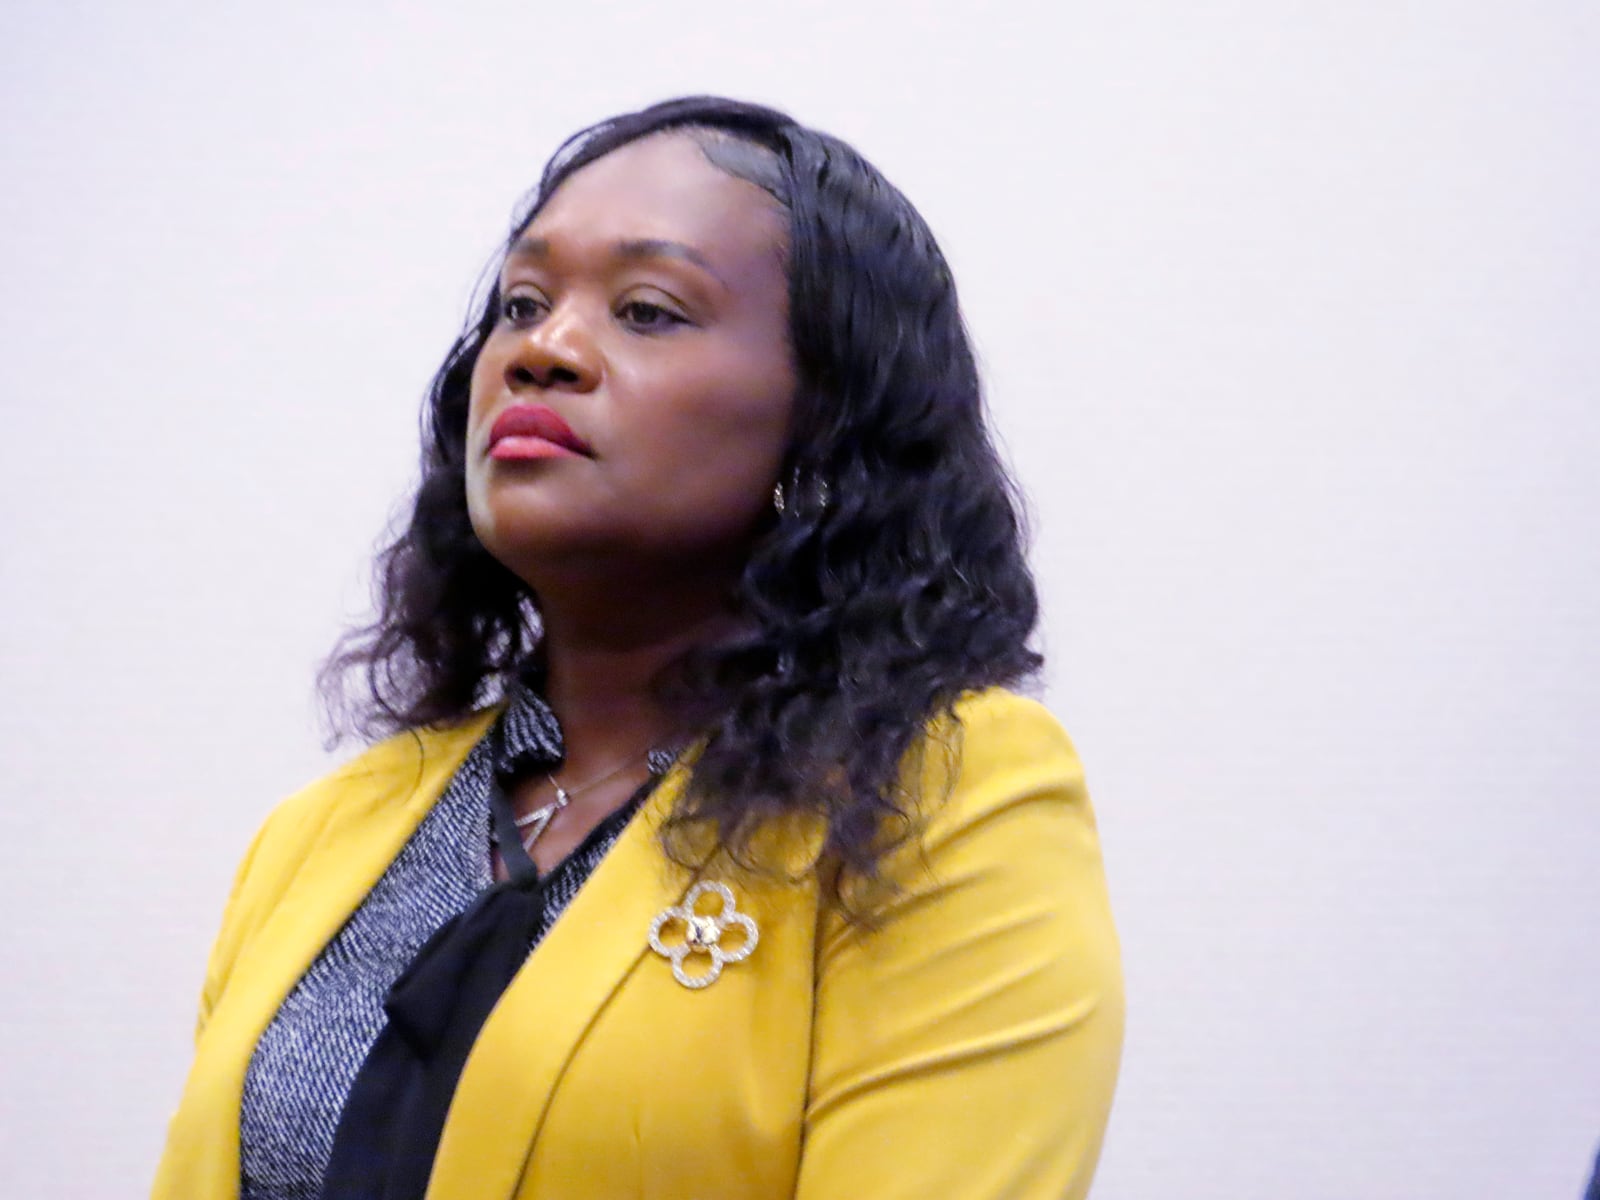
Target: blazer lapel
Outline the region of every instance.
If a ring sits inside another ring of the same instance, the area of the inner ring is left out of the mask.
[[[657,832],[687,783],[687,769],[681,764],[666,777],[535,949],[487,1020],[463,1069],[441,1138],[427,1195],[432,1200],[498,1200],[515,1194],[560,1075],[598,1012],[646,953],[650,922],[662,909],[679,901],[697,874],[673,863],[660,850]]]

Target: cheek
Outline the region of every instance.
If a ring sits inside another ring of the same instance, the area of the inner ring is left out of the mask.
[[[492,395],[486,383],[496,377],[500,369],[487,352],[481,353],[474,367],[469,384],[469,401],[467,413],[465,479],[469,514],[480,535],[484,534],[483,524],[491,521],[491,514],[487,508],[485,496],[487,464],[478,450],[479,439],[477,433],[482,411]]]
[[[786,355],[768,351],[763,344],[745,341],[682,361],[671,371],[640,364],[630,374],[625,393],[637,399],[636,412],[652,426],[654,435],[675,445],[705,447],[714,452],[719,444],[740,451],[741,460],[753,453],[763,459],[780,457],[785,447],[796,385]],[[714,458],[705,463],[727,467],[734,464]]]
[[[720,493],[730,503],[737,503],[741,494],[753,495],[769,490],[787,445],[793,388],[784,380],[719,373],[708,375],[671,397],[675,403],[658,405],[642,420],[638,448],[654,462],[654,474],[672,476],[661,480],[662,486],[685,488],[697,494]]]
[[[469,383],[468,428],[473,429],[483,406],[491,397],[492,391],[490,384],[501,376],[503,369],[500,358],[495,352],[492,337],[480,352],[474,364]]]

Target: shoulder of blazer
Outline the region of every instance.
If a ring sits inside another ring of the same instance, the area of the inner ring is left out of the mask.
[[[921,750],[921,809],[926,822],[923,846],[936,845],[972,822],[1010,805],[1028,802],[1047,794],[1087,809],[1082,767],[1072,741],[1054,715],[1040,702],[999,687],[965,694],[947,714],[931,722]]]
[[[466,756],[487,730],[498,711],[485,711],[447,728],[405,731],[377,744],[330,773],[287,798],[268,817],[251,852],[248,883],[255,887],[268,886],[286,870],[293,871],[315,844],[345,827],[388,818],[409,799],[432,804]]]
[[[498,716],[498,708],[475,713],[458,724],[443,728],[407,731],[387,739],[282,801],[260,827],[237,872],[207,972],[201,1007],[201,1026],[218,998],[235,961],[301,873],[324,851],[369,832],[415,825],[445,787],[464,758]]]
[[[963,694],[951,708],[929,720],[922,737],[911,746],[902,768],[902,794],[909,800],[907,837],[887,852],[879,864],[879,879],[846,894],[846,904],[884,917],[934,884],[955,857],[962,858],[971,844],[995,845],[978,835],[1001,824],[1053,839],[1064,834],[1099,856],[1095,823],[1076,749],[1058,720],[1042,703],[1007,689],[994,687]],[[832,936],[846,933],[852,923],[831,910],[823,915]]]

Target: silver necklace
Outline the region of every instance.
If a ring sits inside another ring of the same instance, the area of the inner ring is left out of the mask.
[[[555,815],[569,805],[573,798],[606,782],[647,757],[653,774],[660,774],[670,763],[670,759],[664,759],[661,751],[648,747],[599,776],[569,789],[562,786],[551,771],[544,776],[555,792],[555,799],[513,820],[526,850],[530,850],[548,826]]]

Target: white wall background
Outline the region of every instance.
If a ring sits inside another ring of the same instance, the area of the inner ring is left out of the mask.
[[[273,801],[325,767],[308,691],[315,661],[364,599],[368,548],[411,475],[417,403],[510,208],[559,137],[592,119],[673,93],[709,90],[767,100],[854,141],[920,204],[954,259],[1002,432],[1035,505],[1054,706],[1078,737],[1097,796],[1125,946],[1131,1005],[1127,1061],[1096,1200],[1381,1200],[1576,1197],[1600,1133],[1600,836],[1594,747],[1600,710],[1600,160],[1600,9],[1589,0],[995,4],[811,3],[116,4],[12,1],[0,16],[0,660],[5,777],[0,844],[0,1170],[10,1196],[134,1196],[146,1188],[185,1066],[194,993],[235,859]]]

